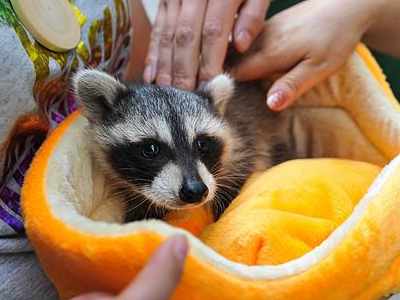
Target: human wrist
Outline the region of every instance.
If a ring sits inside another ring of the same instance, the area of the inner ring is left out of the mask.
[[[314,2],[315,5],[325,4],[327,12],[331,12],[331,16],[335,15],[338,23],[346,27],[342,27],[357,33],[360,39],[376,21],[380,19],[381,10],[385,7],[384,3],[391,0],[309,0],[310,2]]]
[[[376,23],[379,18],[380,12],[383,8],[384,4],[387,0],[355,0],[351,1],[345,1],[350,5],[352,5],[355,12],[358,16],[358,20],[357,20],[361,35],[361,37]]]
[[[370,29],[375,27],[377,23],[381,22],[382,14],[387,7],[387,2],[391,0],[354,0],[354,6],[358,7],[363,6],[363,12],[361,17],[362,27],[362,35],[367,34]]]

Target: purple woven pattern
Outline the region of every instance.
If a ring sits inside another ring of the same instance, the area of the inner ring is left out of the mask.
[[[76,103],[74,97],[72,93],[68,93],[65,99],[55,99],[57,100],[52,103],[51,109],[50,107],[49,117],[51,128],[53,128],[63,121],[68,115],[77,109]]]
[[[5,144],[5,156],[3,172],[0,176],[0,236],[11,235],[24,232],[23,222],[20,213],[20,195],[25,175],[34,156],[50,131],[66,118],[70,113],[76,110],[76,104],[70,88],[70,79],[77,69],[88,67],[104,70],[116,76],[121,76],[128,60],[132,32],[129,18],[130,14],[127,0],[97,0],[95,6],[84,0],[75,0],[70,2],[75,8],[81,27],[81,40],[76,49],[65,53],[54,53],[36,43],[22,25],[17,22],[5,23],[12,25],[15,47],[33,63],[21,65],[21,78],[28,78],[33,80],[32,95],[21,94],[14,97],[25,99],[31,103],[33,98],[38,108],[37,112],[25,112],[19,120],[14,120],[15,124],[9,124],[10,128],[14,128],[9,137],[1,138],[9,142]],[[7,89],[7,83],[0,82],[0,89]],[[12,8],[8,7],[7,13],[13,15]]]
[[[0,219],[4,221],[14,232],[19,232],[23,231],[23,227],[20,210],[20,192],[23,182],[24,176],[33,158],[35,153],[43,142],[43,138],[39,136],[32,136],[27,139],[20,155],[17,154],[20,158],[13,168],[12,171],[6,179],[5,184],[0,187]]]
[[[28,137],[22,145],[16,149],[15,157],[18,158],[11,171],[5,179],[5,183],[0,188],[0,219],[10,227],[14,232],[9,232],[9,234],[17,232],[23,232],[24,229],[21,217],[20,206],[20,193],[24,178],[29,166],[33,159],[36,152],[44,141],[45,137],[37,134],[33,134]],[[71,113],[76,109],[76,103],[72,94],[68,93],[64,99],[58,99],[51,105],[49,115],[51,116],[50,123],[52,129],[66,118]]]

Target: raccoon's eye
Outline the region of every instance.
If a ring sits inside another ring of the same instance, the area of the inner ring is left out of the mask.
[[[156,143],[152,142],[145,145],[144,146],[142,151],[142,155],[146,158],[154,158],[159,152],[159,147]]]
[[[209,147],[208,142],[206,139],[202,138],[198,138],[196,141],[196,146],[197,150],[201,153],[205,153],[209,151]]]

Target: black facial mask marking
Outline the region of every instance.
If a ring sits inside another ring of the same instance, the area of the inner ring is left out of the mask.
[[[162,142],[155,142],[150,139],[134,143],[120,144],[111,148],[111,149],[107,151],[109,162],[110,160],[111,165],[122,178],[129,182],[139,186],[150,185],[154,178],[160,173],[162,169],[172,158],[172,154],[169,146]],[[153,157],[147,157],[143,154],[151,143],[156,143],[158,148],[158,153]]]
[[[207,168],[210,173],[215,174],[218,170],[218,169],[223,151],[223,143],[219,138],[210,136],[205,134],[197,136],[193,143],[193,148],[195,152],[196,150],[200,159]],[[199,149],[199,144],[206,148],[204,149]]]

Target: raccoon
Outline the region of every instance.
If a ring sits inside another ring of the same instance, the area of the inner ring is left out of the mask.
[[[254,82],[235,85],[234,81],[227,75],[221,74],[194,92],[182,90],[172,87],[149,85],[133,85],[125,84],[102,72],[93,70],[84,70],[77,73],[72,81],[78,105],[89,122],[88,135],[94,160],[109,179],[109,185],[114,196],[122,199],[126,205],[126,222],[151,218],[162,219],[170,210],[185,209],[205,205],[213,212],[215,219],[219,217],[237,194],[244,183],[253,172],[267,169],[273,165],[291,157],[289,141],[282,131],[285,127],[285,116],[269,110],[265,102],[266,91],[259,82]]]

